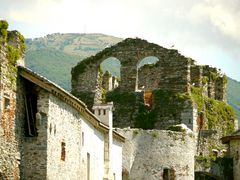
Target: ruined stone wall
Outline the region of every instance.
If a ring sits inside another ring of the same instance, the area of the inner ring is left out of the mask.
[[[158,66],[161,72],[161,76],[156,76],[156,83],[160,89],[167,90],[184,93],[190,91],[188,84],[190,77],[189,73],[190,67],[190,61],[175,50],[166,49],[155,44],[149,43],[147,41],[138,39],[127,39],[110,48],[108,48],[99,53],[95,56],[90,57],[84,60],[72,69],[72,93],[78,97],[81,92],[96,92],[97,82],[98,78],[97,77],[99,68],[101,63],[106,59],[110,57],[115,57],[120,61],[121,65],[121,81],[119,85],[121,91],[133,92],[136,90],[137,72],[137,67],[141,60],[149,56],[153,56],[159,59]]]
[[[178,132],[158,130],[152,130],[130,129],[117,129],[117,131],[124,135],[127,138],[123,146],[123,171],[125,178],[127,175],[129,179],[134,179],[163,180],[164,169],[169,169],[171,177],[176,180],[178,179],[193,180],[194,178],[194,165],[195,143],[193,134],[187,134]]]
[[[158,89],[161,77],[163,77],[163,67],[159,66],[159,64],[152,65],[149,65],[147,64],[138,69],[138,89],[141,90],[151,90]]]
[[[16,64],[18,59],[21,58],[23,51],[19,45],[20,41],[18,32],[7,32],[7,28],[0,27],[1,32],[6,30],[6,37],[0,34],[0,93],[0,154],[0,177],[8,179],[20,179],[20,164],[21,142],[21,138],[23,134],[23,123],[18,117],[22,115],[16,116],[16,112],[19,112],[19,109],[21,109],[22,105],[19,101],[19,98],[16,93],[17,89],[17,69]],[[14,38],[8,38],[7,42],[7,36]],[[17,110],[17,104],[20,107]]]

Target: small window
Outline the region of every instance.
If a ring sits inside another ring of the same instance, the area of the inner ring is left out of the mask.
[[[104,115],[106,115],[106,109],[104,109],[103,112]]]
[[[102,110],[98,109],[98,115],[101,115],[101,111]]]
[[[4,109],[8,109],[8,108],[10,105],[10,99],[6,97],[4,97]]]
[[[90,163],[90,155],[91,154],[87,153],[87,180],[90,180],[90,166],[91,168]]]
[[[175,174],[175,170],[173,168],[169,169],[170,168],[164,168],[163,173],[163,180],[175,180],[176,178]]]
[[[170,180],[170,169],[166,168],[164,168],[163,171],[163,180]]]
[[[64,161],[65,161],[66,153],[66,151],[65,146],[66,146],[65,142],[62,142],[61,145],[61,160]]]
[[[84,132],[82,132],[82,146],[84,146]]]

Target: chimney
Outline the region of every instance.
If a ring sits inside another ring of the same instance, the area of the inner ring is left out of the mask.
[[[94,104],[92,110],[93,108],[93,111],[96,117],[98,117],[102,123],[108,126],[110,127],[108,128],[112,128],[113,114],[112,115],[113,107],[113,102],[110,102],[106,104]]]

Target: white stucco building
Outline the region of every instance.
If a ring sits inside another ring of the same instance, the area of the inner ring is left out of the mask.
[[[23,171],[21,176],[26,179],[62,179],[77,180],[81,179],[86,180],[122,180],[122,144],[124,140],[123,136],[114,131],[112,127],[112,104],[94,106],[93,108],[97,109],[95,115],[88,110],[85,104],[58,86],[28,69],[21,67],[19,68],[20,80],[22,86],[20,92],[26,99],[25,110],[25,124],[27,124],[26,136],[23,143],[23,152],[21,158]],[[33,101],[28,101],[29,98]],[[31,114],[35,115],[32,118]]]

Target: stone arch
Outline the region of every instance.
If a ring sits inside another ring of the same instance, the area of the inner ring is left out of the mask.
[[[97,69],[98,69],[97,76],[97,82],[94,100],[95,103],[101,103],[103,100],[104,102],[106,92],[110,91],[117,88],[118,87],[120,82],[121,66],[121,61],[114,57],[108,57],[100,63]]]
[[[188,91],[187,87],[190,79],[189,70],[190,67],[188,58],[186,58],[180,54],[179,54],[177,50],[167,49],[155,44],[147,42],[146,40],[138,39],[133,39],[129,38],[111,47],[107,48],[100,52],[95,55],[85,59],[76,65],[72,70],[72,94],[79,98],[88,104],[88,99],[83,99],[79,96],[87,96],[84,94],[90,94],[92,99],[96,91],[98,72],[98,68],[101,63],[106,59],[110,57],[115,57],[120,61],[121,65],[121,83],[119,87],[119,90],[127,92],[135,92],[136,88],[137,70],[137,66],[140,61],[146,57],[151,56],[156,56],[159,60],[160,70],[162,74],[159,80],[158,84],[159,84],[158,88],[165,90],[170,90],[176,92],[184,93]]]
[[[160,75],[161,72],[159,71],[160,67],[159,58],[155,56],[148,56],[140,60],[136,66],[137,66],[136,85],[136,91],[149,90],[159,89],[158,88],[158,87]]]

